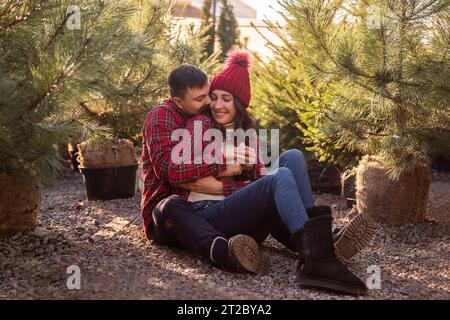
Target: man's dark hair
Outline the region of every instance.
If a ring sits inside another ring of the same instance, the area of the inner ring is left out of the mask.
[[[188,89],[197,88],[202,88],[207,85],[208,79],[207,75],[199,68],[193,65],[186,64],[182,64],[171,72],[168,78],[168,84],[171,97],[173,98],[175,97],[184,98],[186,93]]]

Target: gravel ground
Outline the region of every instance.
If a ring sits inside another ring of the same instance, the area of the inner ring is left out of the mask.
[[[364,280],[371,275],[366,271],[370,265],[377,265],[381,273],[381,289],[371,289],[369,295],[362,297],[334,294],[329,292],[299,288],[295,281],[296,260],[294,254],[269,238],[263,245],[263,251],[271,257],[271,268],[263,274],[255,276],[249,274],[225,272],[211,266],[186,250],[149,244],[142,232],[138,198],[132,199],[105,201],[86,201],[82,179],[78,174],[69,172],[59,178],[54,185],[44,188],[42,207],[37,229],[0,240],[0,299],[236,299],[450,299],[450,174],[434,174],[429,209],[429,220],[425,224],[390,227],[377,225],[376,235],[367,248],[349,262],[349,268]],[[332,206],[336,224],[347,222],[344,201],[336,196],[323,194],[316,196],[316,204],[327,204]],[[81,289],[68,290],[66,282],[71,273],[66,270],[71,265],[79,266],[81,275]]]

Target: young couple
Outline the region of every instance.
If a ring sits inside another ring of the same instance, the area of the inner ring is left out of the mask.
[[[348,258],[357,252],[348,253],[345,248],[354,248],[351,235],[348,226],[333,236],[331,209],[326,206],[314,206],[313,196],[304,157],[300,150],[289,150],[281,154],[273,172],[265,174],[263,165],[258,160],[255,165],[250,161],[257,152],[248,146],[239,146],[233,155],[246,163],[212,163],[191,161],[185,163],[172,160],[172,150],[180,142],[170,138],[175,129],[187,129],[192,135],[192,141],[182,140],[205,149],[209,142],[194,143],[197,136],[194,131],[195,121],[201,121],[203,132],[214,127],[224,132],[228,129],[246,129],[254,128],[253,120],[247,109],[251,98],[249,74],[249,54],[243,51],[232,51],[227,57],[224,70],[209,82],[205,73],[193,65],[183,65],[170,72],[168,83],[171,97],[155,108],[148,114],[143,130],[143,146],[142,157],[144,185],[142,199],[142,213],[147,237],[157,243],[171,246],[182,245],[205,257],[215,265],[257,273],[261,267],[262,257],[259,246],[269,234],[288,248],[298,253],[298,267],[296,271],[300,285],[318,287],[353,294],[363,294],[367,292],[365,284],[346,268],[336,256],[335,249],[340,255]],[[359,219],[350,223],[362,223]]]

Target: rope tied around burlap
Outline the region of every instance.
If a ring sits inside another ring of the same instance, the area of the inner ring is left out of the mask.
[[[78,145],[78,160],[82,168],[115,168],[117,174],[117,168],[119,167],[135,165],[137,162],[135,147],[131,141],[126,139],[114,139],[114,140],[99,142],[95,142],[88,140]]]

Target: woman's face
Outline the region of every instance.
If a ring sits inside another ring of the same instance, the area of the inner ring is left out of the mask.
[[[236,115],[236,108],[234,102],[233,95],[225,91],[221,90],[215,90],[210,93],[211,100],[210,105],[211,111],[217,123],[224,125],[228,124],[233,123]]]

